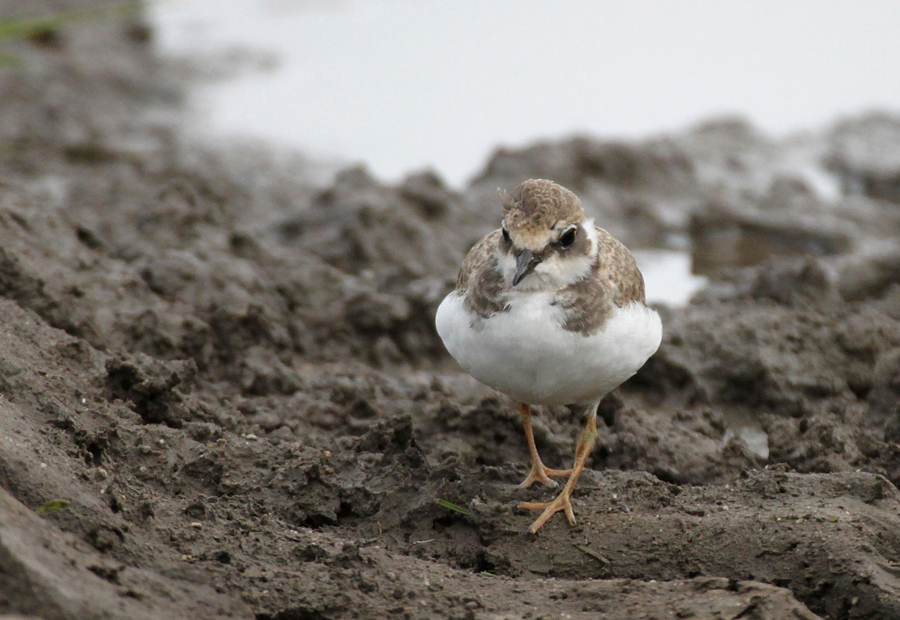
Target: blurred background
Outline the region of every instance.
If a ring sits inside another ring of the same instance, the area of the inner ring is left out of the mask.
[[[381,183],[400,183],[410,173],[430,169],[445,184],[474,200],[464,246],[497,222],[491,206],[497,187],[511,187],[530,175],[551,178],[580,193],[589,215],[632,248],[643,271],[650,300],[682,305],[718,270],[755,264],[772,255],[850,255],[860,248],[859,240],[880,228],[881,210],[870,202],[864,226],[847,222],[845,199],[866,183],[858,171],[885,164],[885,150],[897,149],[892,123],[841,123],[874,111],[900,111],[900,4],[886,1],[851,2],[780,0],[721,2],[688,0],[676,3],[564,0],[552,4],[523,0],[418,2],[397,0],[173,0],[149,5],[155,40],[163,55],[191,60],[202,79],[191,82],[188,129],[203,136],[251,138],[328,163],[325,170],[360,163]]]
[[[453,186],[461,186],[483,166],[490,152],[500,145],[521,146],[538,139],[585,133],[606,138],[631,139],[680,130],[709,117],[737,114],[773,137],[821,127],[840,116],[874,108],[900,109],[900,3],[874,0],[864,2],[776,0],[721,2],[690,0],[680,2],[563,0],[552,4],[529,0],[412,2],[408,0],[171,0],[150,5],[158,42],[165,53],[206,57],[233,79],[210,80],[195,88],[193,103],[198,124],[207,131],[258,137],[344,161],[362,161],[381,179],[395,181],[413,169],[431,167]]]

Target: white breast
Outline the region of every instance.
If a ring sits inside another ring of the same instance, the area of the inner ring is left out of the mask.
[[[481,382],[522,402],[547,405],[588,404],[595,402],[634,374],[658,348],[662,334],[661,322],[656,312],[639,303],[615,309],[601,330],[587,337],[561,328],[561,309],[550,304],[552,294],[535,292],[516,296],[509,310],[484,319],[467,314],[463,306],[463,298],[454,291],[440,305],[436,318],[437,330],[449,352],[463,368]]]

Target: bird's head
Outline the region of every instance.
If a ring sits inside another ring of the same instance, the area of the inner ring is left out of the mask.
[[[574,193],[551,181],[540,179],[533,179],[521,183],[512,193],[500,192],[503,205],[503,219],[501,237],[498,247],[498,259],[506,284],[521,290],[559,289],[583,278],[590,270],[597,245],[593,222],[586,220],[579,198]]]

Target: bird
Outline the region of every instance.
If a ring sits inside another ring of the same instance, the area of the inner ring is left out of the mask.
[[[595,444],[597,408],[605,395],[635,374],[658,349],[663,334],[659,314],[646,303],[644,279],[631,253],[624,245],[585,216],[581,201],[573,192],[547,179],[528,179],[511,192],[498,190],[502,211],[501,225],[474,245],[463,260],[454,289],[440,303],[435,318],[436,329],[450,355],[476,380],[516,400],[531,459],[531,470],[519,487],[528,489],[536,482],[556,488],[555,477],[569,478],[558,496],[548,503],[520,503],[518,508],[542,512],[527,531],[535,535],[556,512],[564,512],[571,526],[577,524],[570,498]],[[578,439],[572,468],[562,470],[548,468],[543,464],[534,441],[531,407],[536,405],[580,407],[586,416],[585,426]]]

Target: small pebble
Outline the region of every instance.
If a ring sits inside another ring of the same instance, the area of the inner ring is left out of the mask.
[[[286,425],[283,425],[278,428],[270,433],[268,436],[271,439],[276,439],[284,441],[294,441],[296,438],[292,430]]]

